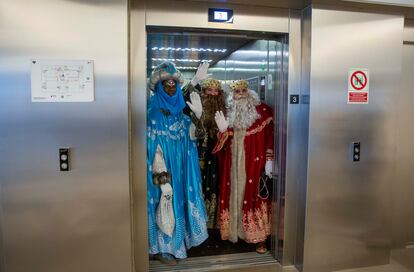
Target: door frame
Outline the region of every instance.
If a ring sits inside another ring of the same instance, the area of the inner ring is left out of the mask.
[[[130,173],[131,195],[132,237],[134,248],[133,253],[135,269],[141,271],[149,271],[148,249],[146,182],[146,72],[146,43],[147,39],[146,26],[199,28],[204,29],[233,30],[280,33],[288,34],[288,41],[289,45],[287,95],[299,92],[301,74],[301,12],[297,10],[229,4],[179,1],[153,0],[149,1],[131,0],[129,11],[129,45],[130,93],[129,97],[130,151]],[[289,134],[293,134],[290,117],[290,108],[287,104],[286,129],[286,143],[285,204],[283,250],[279,260],[284,265],[293,265],[297,248],[297,218],[298,186],[297,175],[289,165],[294,162],[289,161],[296,156],[289,156]],[[234,24],[208,23],[208,7],[234,9]]]

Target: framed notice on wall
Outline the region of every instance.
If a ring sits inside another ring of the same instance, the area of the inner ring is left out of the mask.
[[[31,62],[31,92],[32,102],[94,102],[94,75],[93,60],[45,60],[33,59]]]

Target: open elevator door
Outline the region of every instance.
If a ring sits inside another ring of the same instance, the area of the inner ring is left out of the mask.
[[[150,271],[178,271],[200,269],[213,266],[230,267],[246,267],[276,263],[280,258],[283,245],[284,184],[286,130],[287,88],[287,34],[282,34],[247,31],[232,31],[186,28],[156,27],[147,27],[147,80],[155,68],[164,62],[173,62],[178,70],[182,73],[186,81],[190,81],[194,76],[200,64],[204,62],[209,63],[208,73],[214,78],[221,82],[225,95],[231,92],[229,85],[233,82],[242,79],[247,81],[250,89],[256,93],[261,102],[266,104],[273,109],[275,162],[273,179],[268,185],[259,182],[260,190],[268,190],[272,204],[271,221],[271,234],[266,242],[268,250],[265,254],[257,254],[255,244],[247,243],[241,238],[235,243],[222,240],[217,222],[219,215],[213,212],[213,221],[208,223],[208,239],[198,246],[188,249],[187,253],[189,258],[179,262],[177,266],[166,266],[150,256]],[[202,184],[204,197],[217,191],[216,205],[211,205],[210,199],[206,203],[209,207],[208,212],[218,208],[220,184],[208,184]],[[202,173],[204,183],[206,179],[206,173]],[[146,96],[151,97],[150,91]],[[197,91],[202,92],[199,87]]]

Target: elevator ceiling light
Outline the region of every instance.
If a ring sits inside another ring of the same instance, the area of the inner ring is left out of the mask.
[[[225,61],[227,65],[233,65],[231,64],[238,65],[255,65],[253,66],[262,65],[266,65],[268,64],[267,60],[265,61],[247,61],[231,60],[227,60]],[[270,65],[275,64],[275,62],[269,62]]]
[[[218,72],[222,71],[231,72],[233,71],[238,72],[263,72],[263,70],[262,69],[244,68],[222,68],[217,67],[213,68],[210,68],[209,71],[214,72]]]
[[[224,53],[228,50],[227,49],[223,49],[199,48],[183,48],[165,47],[152,47],[152,50],[155,51],[155,50],[162,51],[184,51],[203,52],[209,52]]]
[[[159,58],[152,58],[153,61],[164,61],[181,62],[197,62],[195,63],[202,62],[212,62],[212,60],[203,59],[203,60],[186,59],[175,59]]]
[[[268,57],[268,53],[267,51],[259,50],[239,50],[235,52],[235,57],[238,57],[239,55],[244,56],[249,56],[260,57],[267,58]]]
[[[179,70],[197,70],[198,68],[198,67],[182,66],[176,66],[175,68]],[[154,69],[158,66],[152,66],[152,69]]]

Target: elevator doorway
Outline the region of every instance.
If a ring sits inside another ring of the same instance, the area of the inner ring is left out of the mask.
[[[154,256],[150,255],[150,271],[180,271],[203,267],[208,267],[214,264],[248,266],[259,263],[275,263],[280,259],[283,246],[284,188],[284,179],[286,147],[287,75],[288,48],[286,34],[245,31],[232,31],[186,28],[158,27],[147,27],[147,82],[149,82],[152,71],[164,62],[172,62],[181,73],[188,84],[195,75],[200,64],[209,63],[208,74],[220,82],[226,99],[231,91],[230,85],[236,80],[247,80],[250,90],[256,93],[260,102],[269,106],[273,111],[273,124],[274,162],[271,183],[263,184],[257,183],[261,190],[268,191],[271,202],[271,231],[266,242],[267,252],[260,254],[256,251],[257,244],[249,243],[240,238],[236,243],[221,239],[218,215],[220,183],[212,184],[206,182],[212,178],[205,175],[211,174],[203,172],[203,164],[207,162],[200,163],[202,182],[203,197],[205,201],[210,198],[207,204],[207,212],[213,214],[209,216],[208,229],[208,237],[203,243],[187,250],[188,258],[180,261],[178,265],[168,266],[159,262]],[[212,191],[216,193],[216,206],[210,203]],[[201,84],[195,88],[197,92],[202,93]],[[152,93],[149,89],[146,98],[151,99]]]

